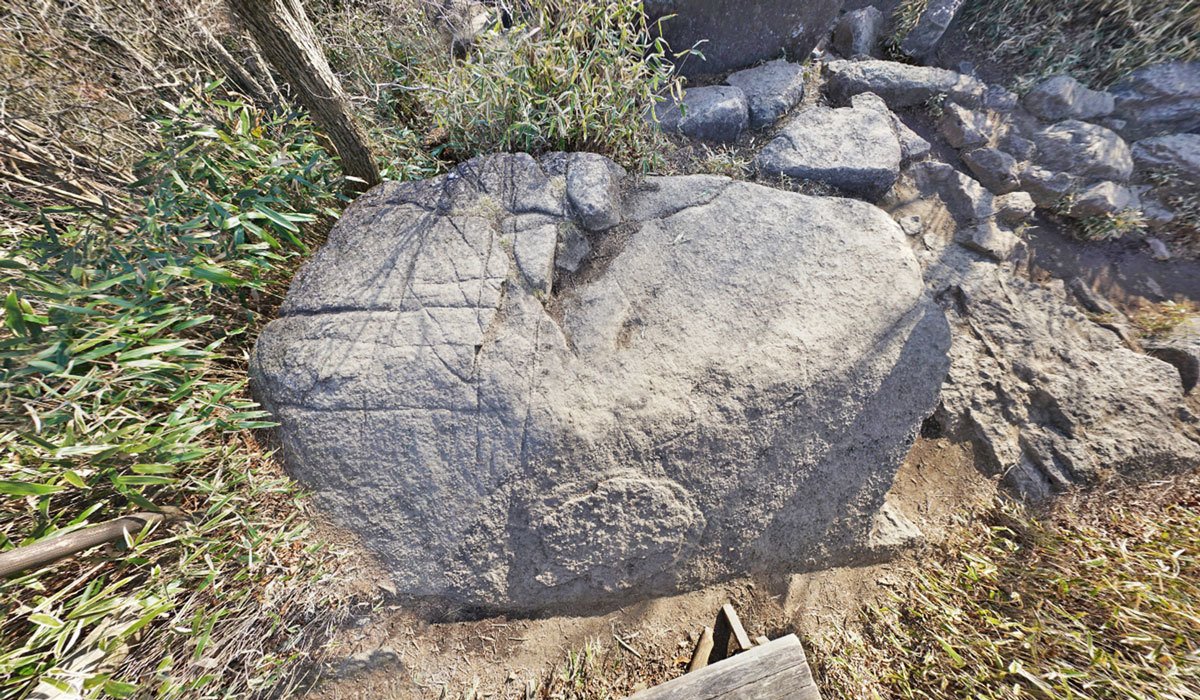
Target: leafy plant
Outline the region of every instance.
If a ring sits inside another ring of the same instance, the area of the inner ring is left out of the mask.
[[[292,519],[299,495],[247,433],[271,424],[246,395],[243,364],[251,332],[280,296],[282,281],[321,223],[341,209],[341,177],[304,119],[294,112],[271,118],[243,103],[217,100],[214,82],[197,99],[162,105],[165,115],[155,120],[164,148],[140,163],[132,216],[107,221],[80,214],[68,226],[42,215],[39,224],[7,228],[0,250],[0,276],[5,304],[4,331],[0,339],[0,549],[43,540],[135,510],[179,509],[185,520],[137,535],[121,553],[99,550],[0,582],[6,612],[0,625],[0,697],[22,697],[40,683],[92,695],[242,695],[288,675],[296,659],[286,648],[315,632],[308,625],[334,609],[318,604],[329,592],[303,593],[329,556],[307,538],[305,525]]]

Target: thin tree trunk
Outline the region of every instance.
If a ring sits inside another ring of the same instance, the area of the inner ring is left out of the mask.
[[[298,0],[228,0],[236,15],[243,21],[273,67],[291,87],[296,97],[307,109],[332,142],[347,175],[357,180],[355,189],[365,189],[381,182],[380,172],[368,146],[365,130],[354,119],[349,109],[349,102],[318,43],[314,30]]]

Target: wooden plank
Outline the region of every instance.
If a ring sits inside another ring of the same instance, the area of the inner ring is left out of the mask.
[[[629,700],[731,700],[775,700],[783,698],[799,700],[820,700],[820,695],[813,679],[800,643],[795,635],[788,635],[654,688],[648,689],[631,696]]]
[[[740,651],[746,651],[750,649],[754,646],[750,640],[735,610],[732,605],[727,603],[722,608],[722,612],[728,620],[734,639],[738,645]]]

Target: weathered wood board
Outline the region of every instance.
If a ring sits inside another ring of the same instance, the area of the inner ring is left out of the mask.
[[[821,700],[798,637],[788,635],[660,685],[630,696],[627,700],[707,700],[711,699],[746,700]]]

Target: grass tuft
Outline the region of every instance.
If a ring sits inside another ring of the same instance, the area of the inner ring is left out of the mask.
[[[1194,698],[1200,679],[1200,474],[1193,473],[1150,484],[1120,486],[1106,493],[1088,493],[1062,499],[1049,513],[1038,515],[1013,504],[998,504],[988,521],[965,524],[938,559],[913,572],[914,580],[887,605],[863,610],[861,632],[847,632],[814,642],[813,662],[824,693],[828,697],[1013,699],[1018,698]]]

